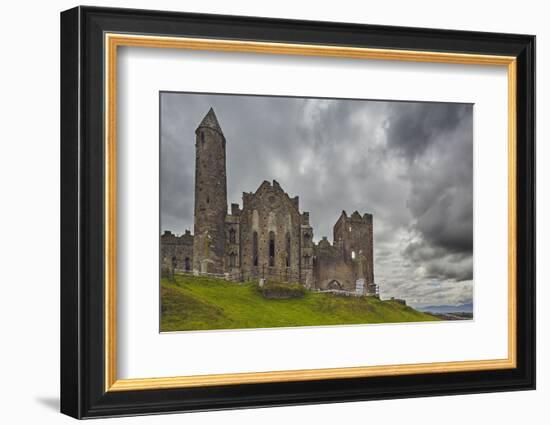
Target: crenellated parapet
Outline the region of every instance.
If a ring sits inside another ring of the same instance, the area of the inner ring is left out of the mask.
[[[190,231],[185,229],[185,233],[181,235],[177,235],[166,229],[161,236],[160,241],[160,256],[161,264],[170,265],[175,269],[187,271],[191,271],[192,267],[194,238]]]
[[[162,244],[171,245],[193,245],[193,236],[190,231],[186,229],[184,234],[180,235],[177,235],[166,229],[161,236],[161,240]]]

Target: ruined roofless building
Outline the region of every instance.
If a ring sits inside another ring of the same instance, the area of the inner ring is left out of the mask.
[[[255,192],[243,192],[241,209],[238,204],[232,204],[228,213],[226,171],[226,139],[212,107],[195,130],[195,181],[194,236],[188,231],[179,237],[166,230],[161,237],[161,264],[171,263],[177,270],[203,274],[211,274],[223,276],[232,280],[243,281],[261,278],[284,282],[299,282],[309,289],[326,289],[350,291],[373,296],[378,292],[374,281],[373,256],[373,217],[369,214],[360,215],[356,210],[350,217],[344,210],[334,226],[332,245],[325,236],[317,245],[313,240],[313,229],[309,221],[309,212],[300,212],[298,197],[290,197],[275,180],[262,182]]]

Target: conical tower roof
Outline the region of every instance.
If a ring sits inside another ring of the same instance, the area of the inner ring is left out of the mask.
[[[207,127],[215,130],[223,134],[223,133],[220,126],[214,111],[212,107],[211,107],[199,125],[198,128],[205,127]]]

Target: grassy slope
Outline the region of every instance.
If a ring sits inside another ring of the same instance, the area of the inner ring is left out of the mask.
[[[433,321],[437,318],[392,301],[383,301],[370,297],[356,298],[309,292],[302,298],[281,300],[265,299],[253,283],[238,284],[205,277],[182,276],[178,275],[174,284],[163,278],[161,282],[162,300],[161,331],[256,328],[302,326],[380,323],[423,321]]]

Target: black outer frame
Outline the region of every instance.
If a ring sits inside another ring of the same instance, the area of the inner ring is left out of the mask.
[[[351,24],[109,8],[78,7],[61,13],[61,412],[76,418],[82,418],[284,405],[288,405],[535,389],[535,36]],[[104,392],[104,142],[104,53],[103,36],[105,32],[113,32],[328,45],[515,56],[517,60],[517,286],[517,368],[508,370],[442,373],[379,377],[156,390],[113,392]]]

